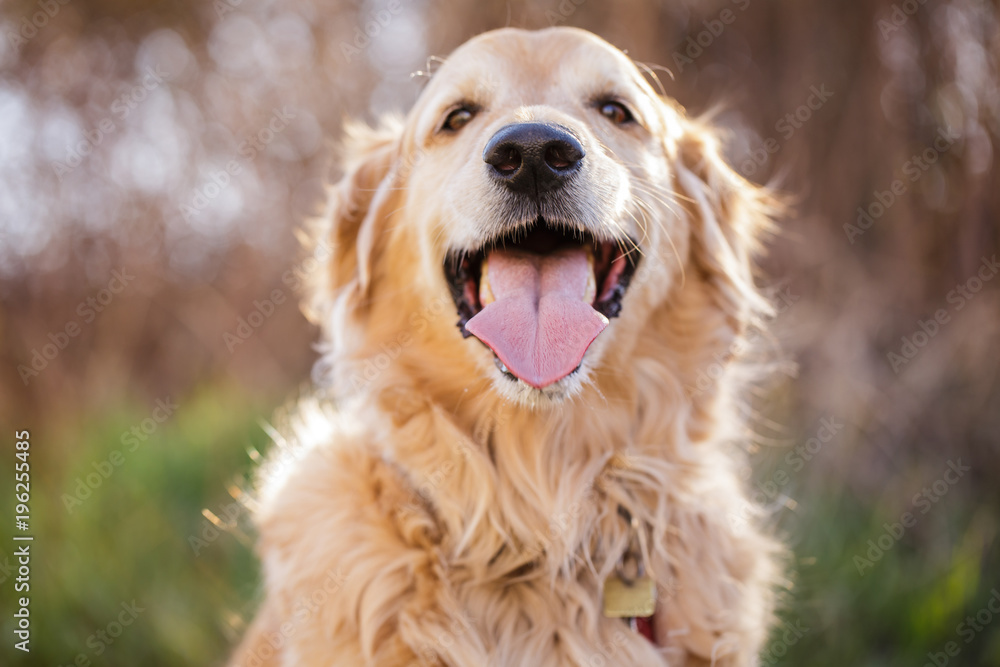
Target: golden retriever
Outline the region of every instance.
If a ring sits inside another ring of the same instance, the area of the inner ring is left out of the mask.
[[[265,600],[231,664],[245,666],[446,665],[450,666],[753,665],[771,624],[779,548],[758,524],[738,473],[743,428],[736,402],[747,377],[732,355],[770,307],[755,285],[750,264],[759,234],[775,217],[776,202],[723,164],[717,134],[655,91],[629,57],[589,32],[561,27],[534,32],[508,28],[487,33],[464,44],[436,71],[405,120],[387,120],[377,129],[349,126],[343,177],[332,189],[315,248],[323,263],[308,309],[324,332],[320,398],[300,407],[292,429],[261,470],[255,518],[265,578]]]

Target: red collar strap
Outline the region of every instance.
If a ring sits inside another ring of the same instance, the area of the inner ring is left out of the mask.
[[[643,617],[634,617],[625,619],[628,623],[630,628],[643,636],[654,645],[657,645],[655,629],[655,613],[653,616]]]

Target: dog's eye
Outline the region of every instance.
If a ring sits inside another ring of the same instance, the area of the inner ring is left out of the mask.
[[[450,112],[446,118],[442,126],[442,130],[452,132],[456,132],[466,125],[475,116],[475,111],[469,107],[464,106],[455,109]]]
[[[630,111],[621,103],[614,101],[605,101],[600,104],[599,109],[601,114],[617,125],[622,125],[631,121],[634,119]]]

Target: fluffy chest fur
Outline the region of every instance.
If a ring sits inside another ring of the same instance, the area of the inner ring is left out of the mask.
[[[588,665],[592,664],[683,665],[718,658],[718,664],[745,664],[745,649],[761,641],[760,615],[768,605],[760,584],[768,579],[770,543],[752,531],[734,531],[732,519],[741,513],[737,478],[729,473],[721,446],[708,442],[678,444],[669,431],[649,430],[673,424],[661,411],[644,417],[610,414],[573,420],[494,407],[485,419],[467,424],[416,394],[393,390],[370,408],[345,409],[339,414],[313,407],[298,432],[298,444],[275,454],[263,494],[259,525],[268,578],[284,582],[268,613],[287,620],[277,628],[285,664],[308,665]],[[602,616],[601,587],[626,548],[628,534],[618,506],[639,517],[649,547],[645,556],[658,588],[657,623],[661,646],[655,647],[621,621]]]

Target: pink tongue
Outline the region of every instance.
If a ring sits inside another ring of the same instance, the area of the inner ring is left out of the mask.
[[[511,373],[533,387],[543,388],[561,379],[577,368],[590,344],[608,324],[607,318],[592,308],[584,299],[591,269],[584,249],[566,249],[547,255],[510,251],[493,251],[488,258],[488,279],[495,300],[466,323],[466,329],[490,347]]]

